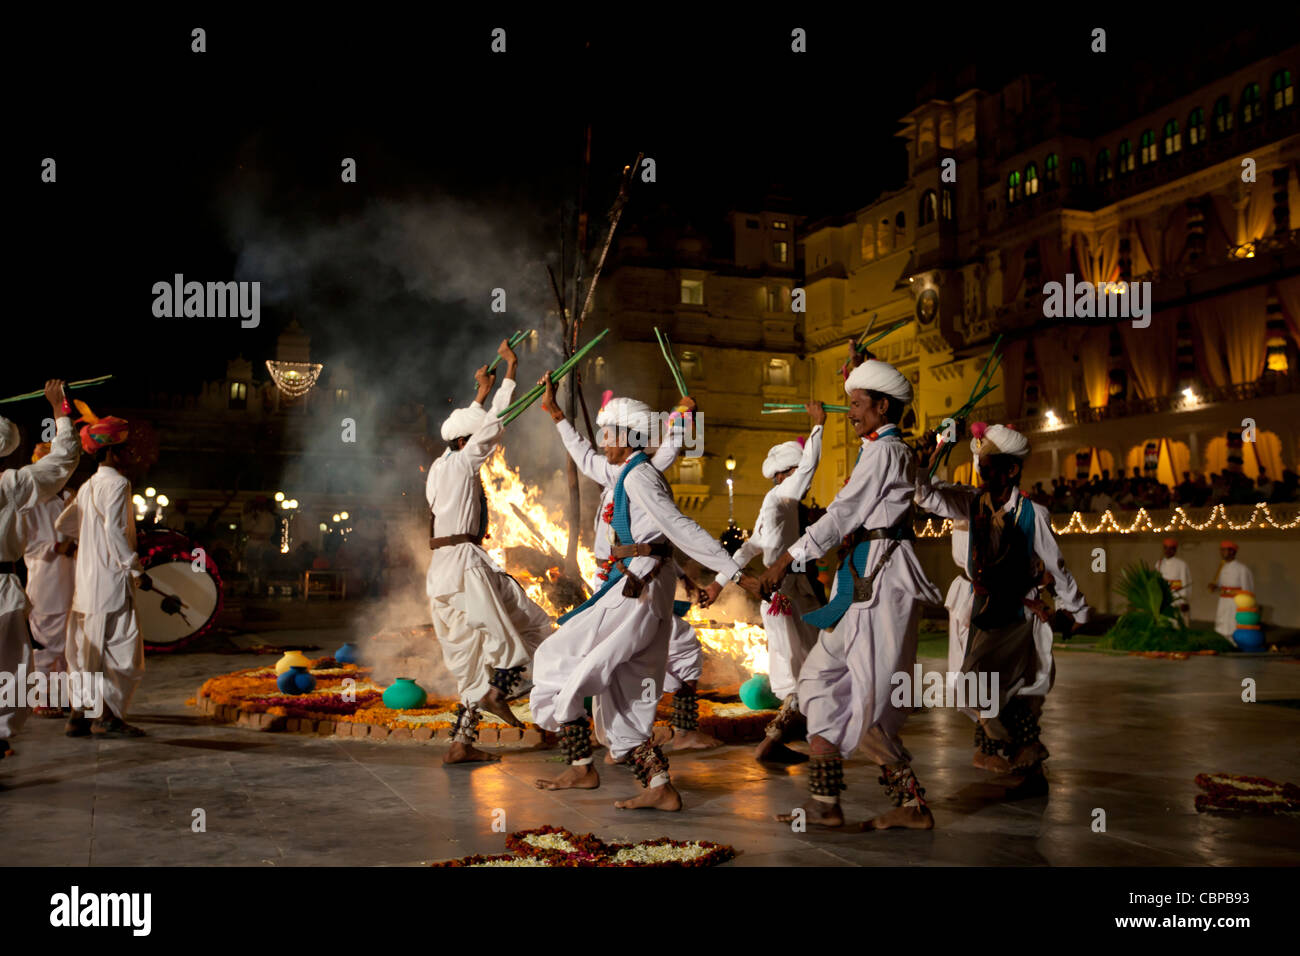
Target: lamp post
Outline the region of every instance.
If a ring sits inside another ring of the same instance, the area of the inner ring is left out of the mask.
[[[729,455],[724,463],[729,475],[726,480],[729,498],[729,518],[728,527],[719,538],[720,542],[729,554],[734,554],[747,538],[747,534],[736,526],[734,519],[734,481],[732,477],[736,464],[734,457]]]

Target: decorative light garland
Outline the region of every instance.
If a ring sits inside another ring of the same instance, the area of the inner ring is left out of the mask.
[[[290,398],[297,398],[311,390],[316,384],[323,366],[318,363],[307,363],[266,360],[266,365],[277,387]]]
[[[1063,528],[1052,524],[1056,535],[1114,533],[1125,535],[1135,533],[1166,534],[1182,528],[1198,531],[1210,529],[1241,531],[1254,528],[1261,529],[1292,530],[1300,526],[1300,512],[1290,522],[1280,522],[1273,517],[1267,503],[1255,503],[1250,517],[1244,523],[1235,523],[1230,519],[1226,506],[1222,504],[1215,505],[1206,521],[1198,524],[1192,520],[1182,506],[1173,509],[1167,524],[1159,525],[1145,508],[1140,508],[1127,528],[1121,525],[1110,510],[1105,511],[1095,526],[1089,527],[1084,523],[1081,512],[1074,512]],[[914,530],[918,538],[939,538],[951,533],[952,521],[946,518],[936,528],[935,519],[930,518]],[[1256,521],[1262,511],[1263,519]]]

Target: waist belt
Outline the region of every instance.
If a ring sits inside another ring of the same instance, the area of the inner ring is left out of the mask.
[[[480,544],[482,539],[480,537],[467,533],[463,533],[440,537],[430,537],[429,544],[431,550],[436,550],[440,548],[466,543]]]
[[[652,556],[664,559],[672,555],[672,546],[667,542],[657,542],[653,543],[639,543],[627,545],[611,545],[610,556],[617,560],[637,557]]]
[[[5,562],[0,562],[0,574],[17,574],[17,571],[19,563],[14,561],[7,561]]]
[[[908,508],[893,525],[884,528],[866,529],[860,528],[848,536],[841,550],[841,562],[836,577],[836,592],[834,598],[822,608],[804,615],[804,619],[820,629],[832,630],[844,615],[851,604],[871,600],[875,581],[901,541],[915,538],[911,520],[912,509]],[[870,541],[888,539],[890,543],[873,571],[864,577],[870,551]]]
[[[884,539],[895,540],[914,540],[915,536],[911,520],[884,528],[868,529],[859,529],[849,536],[850,547],[863,541]]]

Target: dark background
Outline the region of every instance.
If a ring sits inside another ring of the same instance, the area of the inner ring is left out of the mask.
[[[923,98],[952,96],[976,84],[987,90],[1024,71],[1052,77],[1061,97],[1081,105],[1069,122],[1083,135],[1120,124],[1129,115],[1295,40],[1297,17],[1261,8],[1247,27],[1153,14],[1051,18],[1038,7],[1004,4],[967,19],[912,5],[884,16],[869,8],[832,15],[738,7],[729,17],[696,9],[630,6],[589,14],[563,7],[546,13],[425,14],[305,11],[283,21],[265,13],[85,17],[61,12],[16,18],[9,33],[13,138],[7,154],[14,197],[3,371],[3,394],[38,387],[49,374],[72,379],[112,372],[115,382],[95,390],[100,403],[140,403],[150,388],[194,389],[239,352],[260,367],[280,329],[295,316],[313,337],[313,355],[346,354],[364,380],[393,373],[414,401],[437,401],[490,353],[490,344],[518,323],[487,311],[488,276],[480,300],[416,290],[364,241],[315,260],[270,302],[264,289],[262,327],[242,330],[237,322],[153,318],[151,285],[178,272],[201,281],[259,277],[238,270],[249,243],[272,223],[287,246],[340,222],[365,221],[379,202],[415,207],[444,199],[493,220],[493,232],[527,248],[528,270],[544,281],[540,258],[558,264],[561,230],[574,210],[584,127],[594,126],[589,207],[599,224],[624,166],[640,149],[658,161],[658,184],[635,192],[628,222],[666,208],[703,227],[733,205],[750,206],[775,191],[809,217],[848,213],[906,180],[897,120]],[[58,184],[40,183],[40,161],[47,155],[58,161]],[[1107,28],[1108,53],[1089,53],[1092,26]],[[359,183],[340,183],[341,157],[358,160]],[[808,30],[808,54],[789,52],[793,26]],[[190,29],[206,27],[208,53],[190,53]],[[507,28],[507,55],[490,53],[490,30]]]

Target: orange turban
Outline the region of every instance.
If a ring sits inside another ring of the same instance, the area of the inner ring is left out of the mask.
[[[81,428],[79,434],[82,448],[88,454],[93,454],[102,447],[119,444],[128,439],[129,429],[127,420],[113,416],[97,417],[87,404],[79,400],[75,400],[75,404],[82,415],[76,420],[89,423]]]

